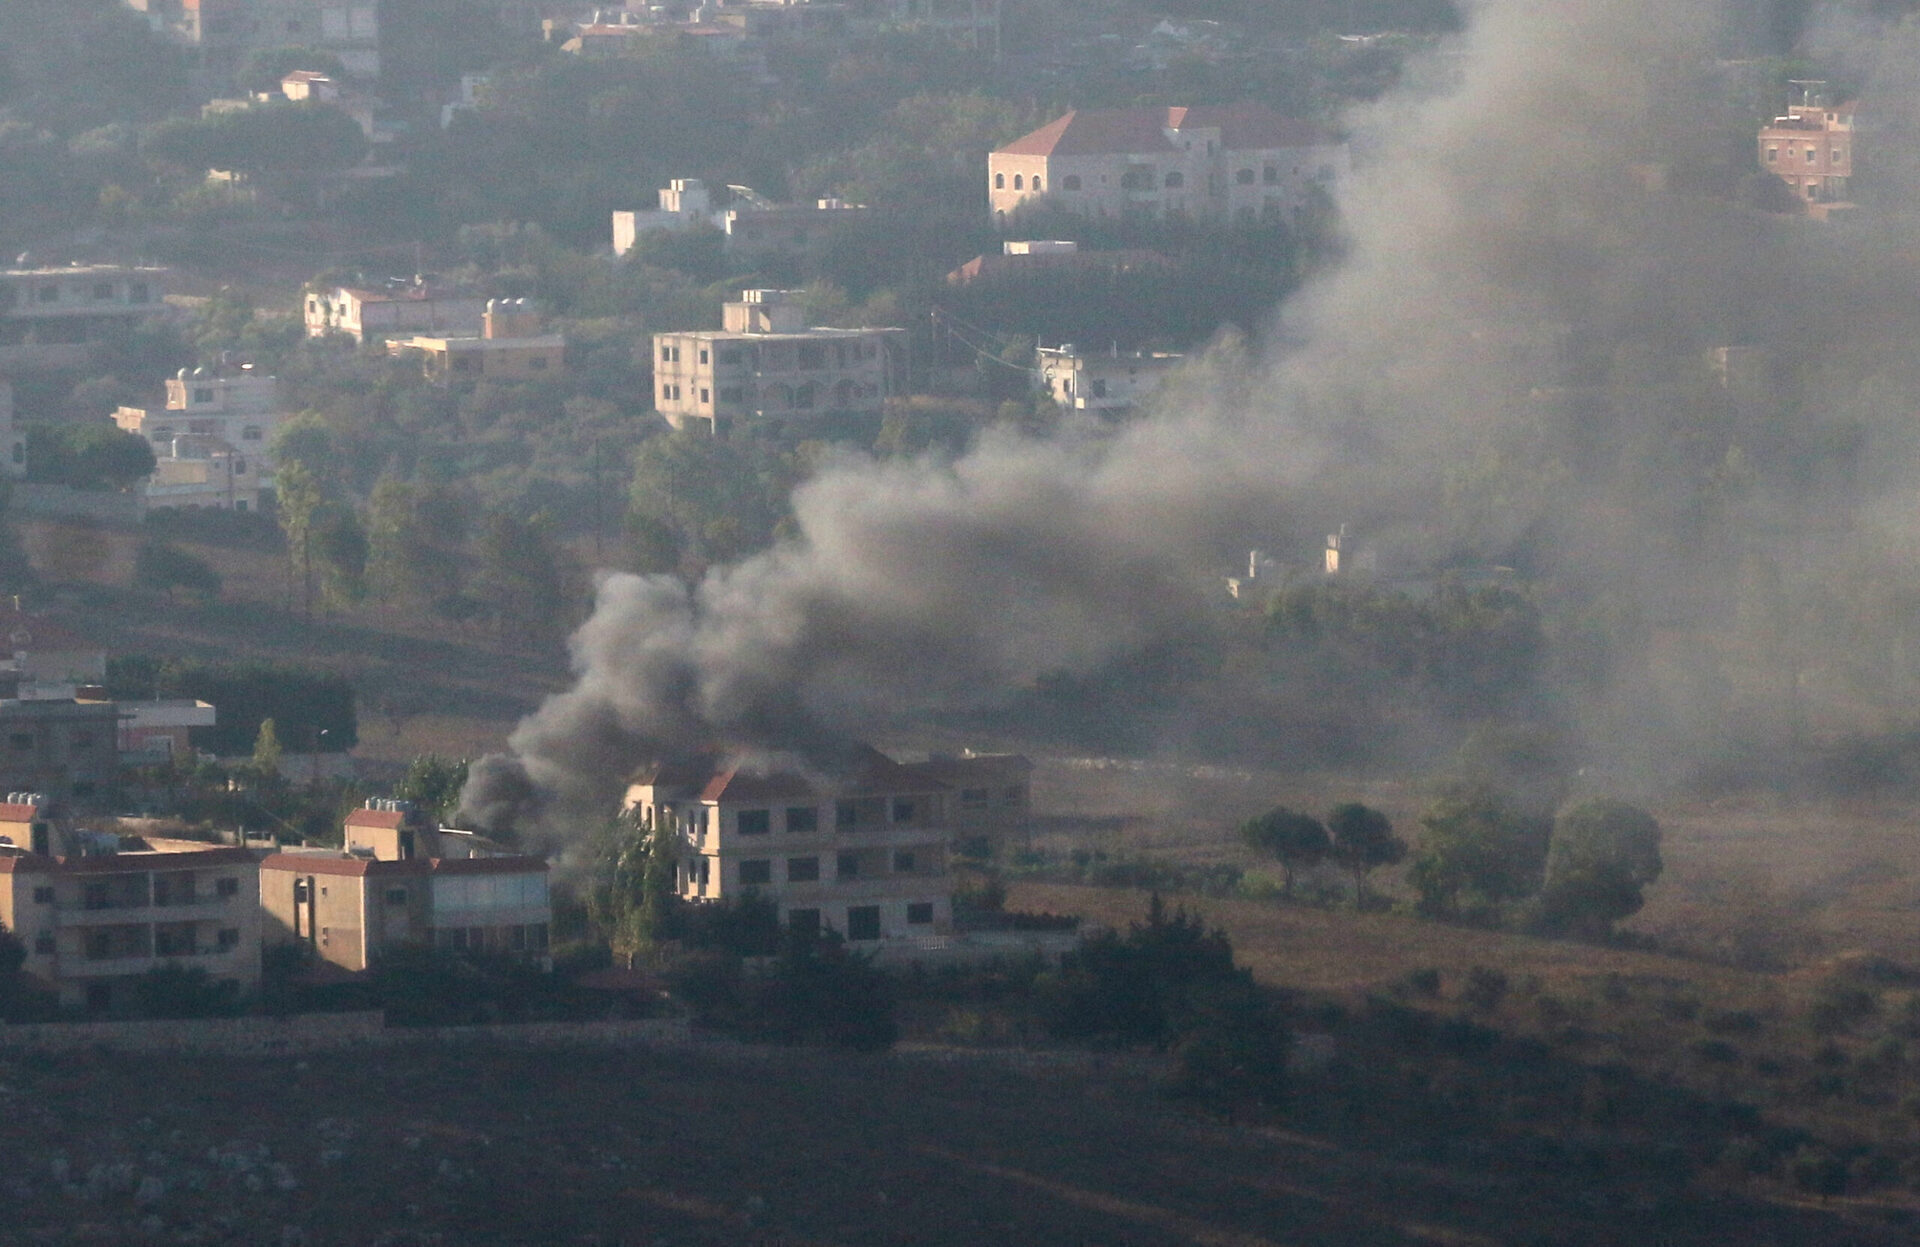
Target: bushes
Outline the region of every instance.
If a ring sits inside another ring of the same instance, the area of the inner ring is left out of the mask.
[[[818,1043],[865,1052],[886,1050],[898,1039],[893,980],[873,966],[871,957],[852,952],[838,939],[790,931],[778,956],[765,969],[748,969],[739,956],[715,949],[702,950],[681,959],[668,974],[673,991],[687,1003],[699,1024],[750,1042],[785,1044]]]

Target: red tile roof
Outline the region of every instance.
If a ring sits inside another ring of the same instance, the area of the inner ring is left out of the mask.
[[[1219,127],[1222,145],[1229,150],[1253,150],[1310,146],[1334,141],[1325,129],[1309,121],[1282,116],[1262,104],[1248,102],[1230,105],[1112,110],[1075,110],[997,150],[1000,155],[1156,154],[1177,150],[1165,131]]]

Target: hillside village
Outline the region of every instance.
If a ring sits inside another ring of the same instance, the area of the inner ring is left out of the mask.
[[[1630,21],[1613,0],[1552,20],[1513,4],[1079,0],[17,0],[0,16],[0,722],[0,1102],[36,1158],[0,1180],[0,1241],[537,1242],[543,1215],[587,1241],[1031,1241],[1534,1241],[1903,1241],[1920,1215],[1919,642],[1907,507],[1920,458],[1912,439],[1911,134],[1888,86],[1920,36],[1893,4],[1868,51],[1823,44],[1815,5]],[[896,1119],[852,1124],[887,1185],[942,1211],[922,1238],[887,1194],[829,1215],[774,1158],[850,1077],[885,1085]],[[753,1117],[697,1175],[648,1142],[689,1116],[677,1096]],[[123,1085],[116,1052],[204,1092],[205,1123]],[[406,1200],[362,1171],[399,1148],[421,1176]],[[1303,1191],[1248,1197],[1296,1142]],[[519,1182],[605,1191],[547,1215]],[[1422,1212],[1368,1195],[1418,1169]],[[598,1123],[574,1065],[629,1116]],[[744,1070],[788,1090],[735,1103]],[[246,1104],[277,1076],[289,1107]]]

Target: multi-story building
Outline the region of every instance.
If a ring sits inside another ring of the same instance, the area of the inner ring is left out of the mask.
[[[1180,354],[1145,352],[1082,352],[1075,344],[1067,343],[1054,348],[1037,348],[1034,372],[1035,387],[1066,409],[1122,415],[1148,400],[1184,360]]]
[[[880,418],[887,397],[898,391],[907,331],[893,328],[807,328],[792,291],[747,289],[740,300],[723,305],[723,330],[654,334],[653,339],[656,408],[677,429],[692,427],[723,436],[743,426],[778,434],[815,427],[835,418]]]
[[[654,767],[635,776],[627,788],[624,808],[648,828],[666,827],[675,833],[681,850],[675,880],[679,895],[688,900],[724,900],[755,892],[775,903],[783,924],[810,931],[830,927],[856,943],[947,933],[951,928],[951,886],[947,870],[949,789],[924,771],[899,765],[873,749],[864,749],[833,781],[787,771],[757,772],[734,760],[717,758]]]
[[[83,690],[84,697],[26,700],[0,700],[0,790],[40,792],[62,805],[100,808],[110,801],[119,779],[119,707],[93,690]]]
[[[105,685],[108,654],[105,648],[55,620],[8,606],[0,606],[0,698],[23,700],[70,699]]]
[[[197,50],[209,77],[229,76],[249,52],[290,47],[314,48],[334,54],[351,76],[372,79],[380,74],[378,0],[126,0],[131,7],[147,15],[152,29]]]
[[[509,956],[547,964],[551,918],[546,861],[507,852],[469,833],[436,827],[402,803],[373,801],[346,820],[346,852],[283,852],[268,857],[260,864],[260,899],[267,943],[305,945],[319,959],[355,972],[370,968],[389,949],[412,946]]]
[[[122,406],[112,416],[120,429],[147,438],[153,445],[157,467],[144,488],[147,509],[220,509],[244,512],[259,510],[259,492],[272,484],[271,440],[284,416],[279,410],[275,377],[253,373],[248,365],[235,374],[221,375],[202,368],[182,369],[166,382],[166,406],[161,409]]]
[[[1293,222],[1317,190],[1330,194],[1351,169],[1347,145],[1312,122],[1284,117],[1257,103],[1233,105],[1072,111],[989,155],[989,199],[995,222],[1003,226],[1023,208],[1045,206],[1080,216],[1146,219],[1186,216],[1239,222]]]
[[[955,847],[973,856],[999,857],[1010,847],[1026,847],[1031,831],[1031,778],[1034,763],[1018,754],[967,754],[934,753],[925,762],[908,764],[902,768],[911,774],[935,781],[949,790],[945,807],[948,826]]]
[[[157,267],[109,265],[70,265],[0,270],[0,369],[72,369],[87,365],[93,345],[165,310],[163,299],[168,270]]]
[[[162,966],[201,968],[238,995],[258,988],[261,956],[258,868],[250,850],[179,841],[130,840],[108,833],[66,830],[46,817],[46,809],[28,794],[12,794],[0,811],[0,845],[0,922],[17,933],[28,949],[24,969],[56,989],[63,1007],[97,1013],[129,1012],[138,1005],[134,992],[142,975]]]
[[[565,369],[565,335],[544,333],[540,311],[527,299],[493,299],[486,302],[479,336],[417,337],[387,343],[393,355],[418,354],[426,377],[439,383],[457,379],[536,380],[556,376]]]
[[[308,336],[318,338],[340,333],[361,344],[400,333],[425,331],[464,335],[478,334],[482,327],[486,300],[478,295],[438,290],[421,284],[395,284],[382,290],[342,286],[329,290],[309,289],[305,295],[303,319]]]
[[[1858,157],[1855,118],[1856,106],[1850,102],[1835,105],[1827,101],[1822,93],[1824,82],[1797,83],[1801,101],[1789,105],[1786,115],[1775,118],[1760,130],[1758,145],[1761,168],[1782,179],[1812,215],[1821,216],[1850,199],[1850,181]]]

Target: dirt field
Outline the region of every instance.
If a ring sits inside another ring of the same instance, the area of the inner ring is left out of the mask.
[[[1,1064],[2,1244],[81,1243],[384,1244],[1072,1244],[1240,1247],[1545,1244],[1898,1244],[1910,1235],[1858,1210],[1788,1206],[1706,1196],[1598,1176],[1567,1182],[1490,1172],[1466,1158],[1414,1161],[1275,1130],[1232,1127],[1164,1103],[1129,1073],[1021,1072],[990,1063],[779,1052],[741,1057],[581,1050],[505,1054],[427,1047],[291,1063],[80,1057]]]

